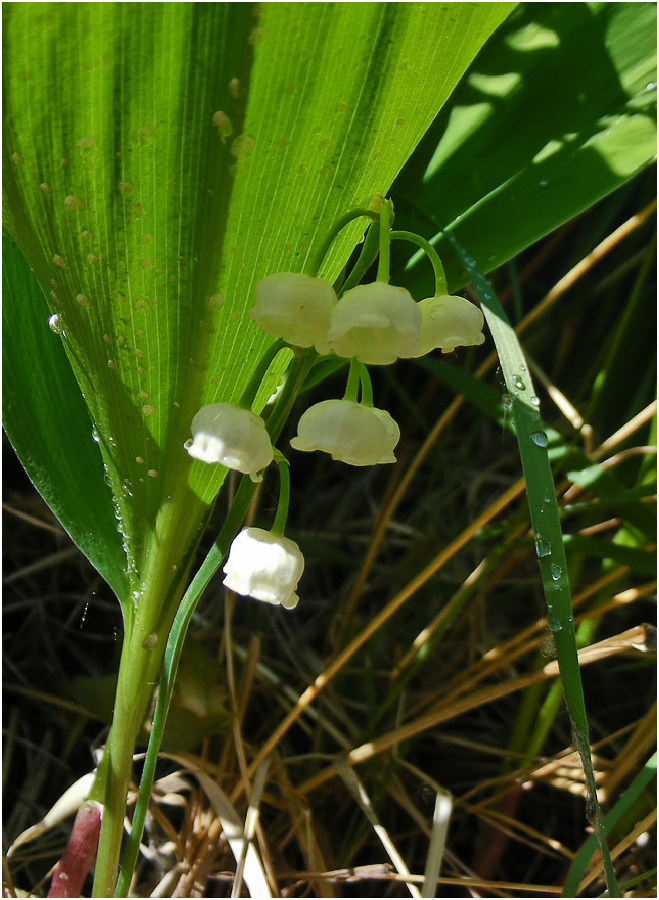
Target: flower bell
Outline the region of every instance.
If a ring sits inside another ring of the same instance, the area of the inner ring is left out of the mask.
[[[191,430],[193,437],[184,444],[185,448],[193,458],[209,463],[219,463],[227,467],[249,475],[252,481],[261,481],[263,469],[271,463],[274,457],[274,451],[263,420],[247,409],[228,403],[217,403],[203,406],[192,419]]]
[[[337,298],[332,286],[321,278],[314,278],[306,274],[285,272],[270,275],[260,280],[256,286],[255,294],[256,300],[254,308],[248,313],[262,331],[273,337],[281,338],[289,344],[301,347],[314,346],[323,355],[328,353],[327,336],[332,312],[337,303]]]
[[[403,288],[390,285],[382,280],[358,286],[347,291],[338,302],[332,313],[328,339],[329,346],[338,356],[355,358],[366,364],[386,365],[395,362],[398,357],[408,357],[420,355],[419,337],[422,323],[421,311],[409,292]]]
[[[446,353],[452,352],[457,346],[481,345],[485,340],[482,330],[485,317],[479,308],[463,297],[450,295],[443,295],[424,299],[418,305],[422,314],[422,322],[420,340],[421,351],[414,356],[424,355],[437,348]]]
[[[296,593],[297,586],[304,569],[304,559],[297,544],[288,538],[255,527],[246,527],[237,535],[231,546],[228,559],[223,569],[225,574],[224,585],[238,594],[291,609],[297,605],[299,599]]]
[[[291,446],[297,450],[306,451],[321,450],[331,454],[332,458],[356,466],[362,466],[396,462],[393,451],[400,437],[400,431],[395,421],[386,411],[347,400],[332,399],[315,404],[303,413],[298,424],[298,435],[291,440]]]

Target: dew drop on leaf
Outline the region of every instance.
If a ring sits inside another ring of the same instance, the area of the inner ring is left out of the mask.
[[[551,543],[542,537],[542,536],[539,532],[535,538],[535,542],[536,554],[538,558],[543,558],[549,556],[551,553]]]
[[[514,387],[519,390],[525,390],[525,385],[521,378],[518,374],[514,374],[511,380]]]
[[[531,441],[537,446],[541,448],[546,448],[548,445],[548,439],[546,433],[543,431],[538,431],[531,434]]]
[[[63,334],[63,327],[62,323],[61,318],[58,314],[55,314],[50,316],[48,320],[48,324],[51,330],[55,333],[59,334]]]

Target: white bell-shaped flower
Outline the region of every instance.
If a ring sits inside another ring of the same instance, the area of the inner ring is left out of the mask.
[[[273,337],[281,338],[289,344],[301,347],[315,346],[319,353],[328,354],[327,336],[332,312],[337,303],[337,298],[332,286],[321,278],[314,278],[306,274],[285,272],[270,275],[258,281],[255,292],[256,302],[249,314],[262,331]]]
[[[291,609],[297,605],[299,599],[296,593],[297,586],[304,569],[304,559],[298,546],[294,541],[259,528],[246,527],[237,535],[231,546],[228,559],[223,569],[225,574],[224,585],[238,594]]]
[[[217,403],[203,406],[192,419],[191,430],[193,437],[184,444],[185,448],[192,457],[207,463],[219,463],[227,467],[249,475],[252,481],[262,481],[262,470],[272,462],[274,456],[272,444],[262,419],[247,409],[228,403]]]
[[[450,295],[442,295],[424,299],[418,305],[422,314],[422,321],[420,341],[421,352],[414,356],[425,355],[438,347],[445,353],[451,352],[458,346],[481,345],[485,339],[483,334],[484,316],[479,308],[463,297]]]
[[[356,466],[362,466],[396,462],[393,451],[400,437],[400,431],[395,421],[386,411],[347,400],[332,399],[318,403],[306,410],[299,419],[297,436],[291,440],[291,446],[297,450],[308,451],[320,450],[331,454],[332,458]]]
[[[339,356],[356,359],[366,364],[386,365],[395,362],[398,357],[410,357],[419,354],[419,338],[422,321],[421,311],[409,292],[403,288],[377,281],[373,283],[358,286],[347,291],[337,304],[332,314],[328,338],[329,347]]]

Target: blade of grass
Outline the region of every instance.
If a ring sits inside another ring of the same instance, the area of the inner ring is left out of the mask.
[[[587,816],[594,828],[604,863],[607,887],[611,896],[620,897],[606,840],[606,833],[599,803],[590,750],[588,721],[579,667],[565,551],[551,467],[547,450],[548,442],[530,376],[519,341],[496,294],[474,260],[449,231],[446,236],[466,269],[478,294],[488,326],[494,339],[508,391],[512,398],[512,411],[524,474],[528,501],[548,613],[548,623],[555,641],[561,680],[572,725],[574,741],[583,764],[588,791]]]
[[[657,754],[655,753],[636,777],[628,789],[604,818],[603,825],[605,832],[609,833],[616,823],[632,806],[656,776],[657,768]],[[576,891],[590,861],[597,848],[598,837],[592,833],[584,843],[574,858],[563,887],[562,896],[567,897],[576,896]]]

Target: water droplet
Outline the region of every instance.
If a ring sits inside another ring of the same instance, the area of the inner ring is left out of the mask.
[[[60,267],[58,268],[63,268],[67,267],[67,262],[62,256],[58,255],[54,255],[52,260],[55,266]]]
[[[645,90],[649,91],[657,88],[657,83],[655,82],[649,82],[646,86]]]
[[[92,430],[92,438],[95,443],[99,443],[100,439],[99,433],[98,432],[95,426]]]
[[[546,179],[541,179],[539,182],[539,186],[543,187],[547,186],[548,182]]]
[[[548,618],[547,616],[549,631],[556,632],[562,630],[562,623],[559,617],[555,611],[552,606],[548,606]]]
[[[540,408],[540,399],[535,395],[533,396],[532,396],[530,401],[532,405],[536,408]]]
[[[193,442],[193,440],[189,438],[184,443],[183,447],[187,450],[192,446]]]
[[[64,334],[61,317],[57,314],[49,316],[48,323],[50,329],[54,332],[58,334]]]
[[[146,461],[141,456],[137,456],[136,458],[136,462],[139,464],[142,464]]]
[[[535,542],[536,554],[538,558],[543,558],[549,556],[551,553],[551,543],[542,537],[542,536],[539,532],[535,538]]]
[[[108,359],[107,364],[108,368],[112,369],[116,369],[116,364],[114,360],[110,359]]]
[[[151,415],[155,410],[155,408],[151,405],[147,404],[142,406],[142,413],[146,416]]]
[[[509,411],[512,409],[513,399],[511,395],[505,392],[502,397],[502,402],[504,410]]]
[[[150,650],[157,644],[158,636],[155,632],[148,635],[144,640],[142,644],[142,648]]]
[[[546,433],[543,431],[538,431],[531,434],[531,441],[537,446],[541,448],[546,448],[548,445],[548,439]]]
[[[554,582],[559,581],[562,575],[562,568],[554,562],[551,566],[551,577]]]
[[[154,478],[158,477],[158,472],[157,470],[152,468],[147,471],[147,475],[152,478]]]
[[[518,374],[514,374],[511,380],[514,388],[518,390],[525,390],[525,385],[521,378]]]
[[[235,99],[239,98],[240,90],[241,86],[238,78],[232,78],[228,86],[230,95]]]
[[[549,495],[547,493],[543,498],[543,499],[545,503],[549,503],[551,499]]]
[[[84,199],[71,195],[64,198],[64,204],[67,209],[71,212],[78,212],[82,210],[86,205]]]

